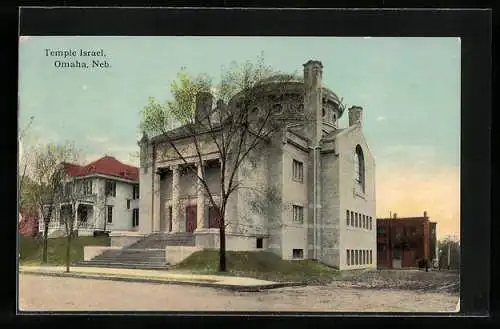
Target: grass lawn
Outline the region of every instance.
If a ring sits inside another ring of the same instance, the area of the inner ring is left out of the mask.
[[[339,271],[312,260],[297,260],[291,261],[283,260],[278,256],[270,252],[236,252],[228,251],[226,254],[228,272],[224,275],[242,276],[279,282],[287,281],[300,282],[304,282],[310,284],[320,284],[330,282],[334,280]],[[204,250],[196,252],[182,262],[173,266],[173,270],[184,272],[188,271],[192,273],[205,274],[215,274],[222,275],[218,272],[219,254],[218,250]]]
[[[22,237],[20,235],[19,241],[20,265],[39,265],[41,261],[43,241],[42,237],[38,238]],[[71,249],[71,261],[83,260],[83,247],[89,245],[110,246],[110,241],[109,237],[77,237],[72,240]],[[48,238],[48,265],[65,265],[66,249],[66,238],[62,237],[63,238]]]

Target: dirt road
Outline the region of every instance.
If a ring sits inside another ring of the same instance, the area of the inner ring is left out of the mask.
[[[21,274],[19,284],[20,310],[32,311],[45,310],[49,311],[88,310],[98,311],[117,310],[144,311],[148,310],[161,311],[285,311],[306,312],[310,311],[351,312],[454,312],[458,299],[458,295],[445,293],[429,293],[399,290],[347,288],[334,285],[299,287],[276,289],[259,292],[238,292],[190,286],[143,283],[136,283],[70,278],[49,277]]]

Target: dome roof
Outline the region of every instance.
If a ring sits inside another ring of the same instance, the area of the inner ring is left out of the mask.
[[[282,83],[304,83],[304,79],[303,76],[292,74],[285,74],[281,73],[279,74],[272,75],[259,81],[257,85],[261,84]],[[323,84],[322,87],[325,94],[333,99],[336,103],[340,104],[340,100],[338,96],[330,89]]]
[[[278,74],[275,74],[261,80],[257,83],[271,83],[290,82],[298,82],[303,83],[304,81],[302,76],[291,74],[287,74],[282,73]]]

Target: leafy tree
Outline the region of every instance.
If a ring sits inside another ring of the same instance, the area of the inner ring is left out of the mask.
[[[278,100],[286,93],[286,83],[298,78],[291,74],[281,74],[265,64],[261,56],[256,62],[248,61],[242,64],[232,63],[228,68],[222,68],[219,82],[215,85],[212,78],[203,74],[191,76],[184,67],[178,74],[177,79],[170,84],[171,97],[166,103],[162,104],[153,98],[149,98],[149,104],[143,109],[140,127],[147,134],[156,136],[161,135],[166,142],[164,157],[171,151],[187,165],[187,170],[194,175],[217,213],[220,238],[220,252],[219,271],[226,272],[226,227],[231,223],[225,218],[229,197],[239,188],[244,188],[244,180],[237,179],[239,170],[245,161],[255,163],[261,159],[260,151],[271,143],[274,137],[284,130],[291,123],[304,121],[304,113],[289,111],[285,114],[269,104],[270,94]],[[214,196],[216,191],[212,190],[203,174],[198,176],[197,170],[189,164],[193,161],[186,160],[186,155],[172,133],[174,127],[179,125],[186,131],[198,165],[202,166],[202,158],[208,148],[215,149],[220,161],[220,178],[217,189],[220,194],[220,202],[216,202]],[[210,105],[203,111],[196,111],[202,107],[203,98],[207,98],[209,92],[218,100],[215,109]]]

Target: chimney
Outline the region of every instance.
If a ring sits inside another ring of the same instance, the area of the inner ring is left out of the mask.
[[[394,213],[393,216],[394,219],[398,218],[397,217],[397,213]]]
[[[427,211],[424,211],[423,213],[423,217],[425,218],[429,217],[427,215]]]
[[[309,60],[307,63],[303,64],[304,70],[304,109],[305,119],[307,123],[306,126],[306,137],[310,139],[313,144],[317,145],[322,135],[322,72],[323,66],[321,62],[317,60]]]
[[[196,97],[196,105],[195,122],[200,122],[208,119],[209,115],[211,114],[213,102],[213,97],[211,93],[207,92],[200,92]]]
[[[360,106],[353,106],[348,109],[349,125],[350,126],[351,126],[358,123],[361,124],[362,122],[362,114],[363,108]]]

